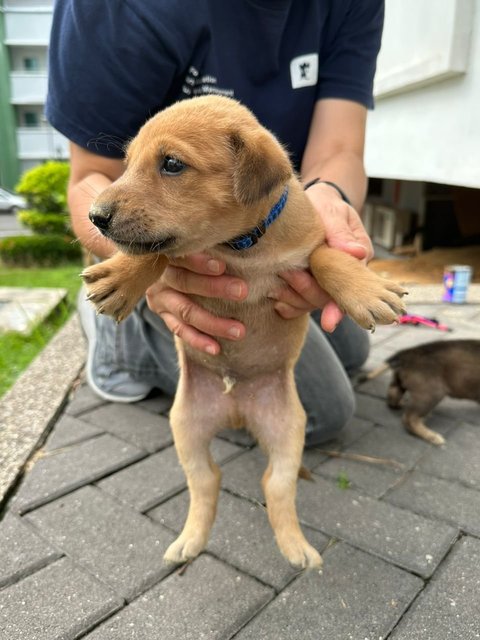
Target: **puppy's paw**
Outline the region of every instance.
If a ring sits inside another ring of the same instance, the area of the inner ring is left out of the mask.
[[[108,261],[89,267],[83,271],[81,275],[85,283],[87,292],[87,298],[95,307],[98,313],[109,315],[119,322],[126,318],[133,310],[137,301],[136,297],[132,296],[128,283],[115,269]]]
[[[442,435],[434,431],[430,430],[430,434],[426,434],[425,439],[432,444],[439,446],[444,445],[446,441]]]
[[[164,562],[167,564],[181,564],[198,556],[205,546],[206,542],[201,536],[190,536],[181,534],[168,548],[164,555]]]
[[[317,550],[312,547],[302,536],[292,535],[290,536],[285,536],[281,538],[277,538],[277,542],[282,553],[289,562],[295,567],[301,569],[307,569],[320,568],[324,562]]]
[[[442,435],[426,426],[424,422],[417,415],[413,415],[407,411],[403,418],[404,425],[407,430],[414,435],[428,442],[437,446],[445,445],[445,440]]]
[[[376,324],[391,324],[396,321],[399,315],[405,313],[405,305],[402,298],[407,292],[402,287],[395,283],[384,279],[367,270],[356,284],[355,288],[341,295],[340,307],[363,328],[374,331]]]

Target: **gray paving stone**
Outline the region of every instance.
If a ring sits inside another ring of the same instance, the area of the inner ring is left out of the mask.
[[[112,403],[98,408],[82,415],[82,419],[128,442],[151,453],[172,444],[173,440],[168,420],[163,416],[156,415],[135,405]]]
[[[235,444],[245,447],[250,447],[254,446],[256,442],[255,440],[246,429],[242,428],[240,429],[225,429],[219,432],[217,435],[220,438],[225,439]]]
[[[106,404],[106,401],[101,398],[94,393],[87,384],[83,384],[73,392],[71,399],[65,410],[67,414],[75,417],[80,415],[85,412]]]
[[[434,476],[446,479],[457,480],[469,486],[480,488],[480,430],[479,426],[463,425],[451,431],[445,446],[432,448],[419,464],[419,469]]]
[[[258,446],[225,466],[222,481],[224,487],[239,495],[247,495],[260,502],[264,502],[263,491],[261,487],[261,479],[268,463],[267,458]],[[345,426],[336,438],[316,447],[304,448],[302,464],[309,470],[313,470],[328,458],[322,451],[332,449],[336,450],[343,449],[373,428],[373,423],[354,416]]]
[[[397,469],[382,465],[378,465],[370,463],[338,458],[332,458],[315,467],[315,473],[335,481],[341,488],[341,482],[346,481],[350,482],[351,486],[372,497],[376,498],[380,498],[392,487],[400,481],[405,473]]]
[[[175,448],[171,446],[136,463],[98,483],[99,487],[104,491],[124,502],[129,504],[139,511],[144,511],[173,495],[186,486],[185,477],[178,461]]]
[[[265,508],[221,491],[216,519],[210,537],[207,549],[216,556],[279,590],[299,571],[291,567],[281,554],[275,542],[273,532],[269,524]],[[179,533],[183,527],[187,515],[189,500],[187,491],[149,512],[149,516]],[[319,532],[305,527],[303,532],[311,544],[321,552],[328,542],[328,538]]]
[[[48,451],[61,448],[66,447],[91,438],[100,434],[104,431],[96,426],[85,422],[65,413],[55,425],[53,430],[46,442],[44,449]]]
[[[186,480],[173,445],[121,471],[98,483],[101,488],[121,500],[133,506],[140,511],[146,511],[186,487]],[[228,442],[218,439],[213,439],[211,447],[212,455],[215,460],[219,464],[242,451],[240,448]]]
[[[3,631],[2,637],[9,640],[72,640],[87,631],[121,606],[121,600],[108,588],[78,568],[68,558],[63,558],[0,592],[0,627]]]
[[[245,453],[224,465],[222,476],[222,487],[242,497],[245,496],[264,504],[264,497],[261,485],[261,479],[267,466],[267,459],[260,449],[257,447],[252,450]]]
[[[356,415],[372,421],[377,425],[384,427],[392,427],[396,429],[405,431],[402,424],[402,411],[389,408],[384,398],[378,398],[361,392],[356,394],[357,406],[356,411]],[[453,419],[444,415],[440,412],[436,410],[428,417],[427,421],[429,426],[444,435],[448,435],[456,425],[460,424],[461,420],[459,415]]]
[[[408,433],[401,423],[394,425],[378,426],[346,448],[346,452],[387,459],[400,464],[406,469],[412,468],[424,455],[429,453],[433,446],[425,441]],[[449,421],[442,418],[428,421],[430,426],[445,435],[451,427]]]
[[[392,377],[392,373],[389,369],[382,374],[370,380],[357,383],[355,386],[356,391],[362,394],[366,394],[371,396],[375,396],[382,399],[385,400]],[[369,372],[374,370],[372,367]]]
[[[421,579],[340,542],[325,553],[323,570],[304,573],[281,593],[236,636],[234,640],[316,640],[323,638],[330,640],[383,640],[387,635],[423,585]]]
[[[303,454],[303,459],[304,463],[309,469],[314,470],[320,464],[329,458],[327,455],[322,455],[322,452],[331,450],[338,451],[344,449],[374,428],[374,422],[353,416],[338,434],[336,438],[330,440],[315,447],[306,447]]]
[[[43,507],[26,516],[39,530],[42,534],[75,561],[128,600],[140,594],[172,570],[163,564],[163,553],[175,537],[160,525],[152,522],[149,518],[135,512],[94,487],[88,486]]]
[[[49,544],[35,533],[20,519],[8,513],[0,524],[0,587],[7,585],[59,558],[61,554]]]
[[[397,333],[393,340],[389,341],[388,346],[389,350],[393,348],[394,352],[435,341],[440,341],[447,340],[451,337],[450,333],[438,330],[432,330],[432,329],[420,326],[415,327],[411,326],[404,326],[401,332]],[[433,317],[440,321],[439,313],[433,313],[433,315],[428,317]]]
[[[381,343],[387,342],[393,338],[398,334],[399,328],[392,325],[378,325],[376,328],[374,334],[370,333],[369,336],[371,348],[374,349]]]
[[[330,449],[334,445],[338,445],[338,447],[343,449],[359,439],[373,428],[374,424],[372,420],[366,419],[355,415],[346,424],[337,437],[337,438],[325,444],[322,448]]]
[[[302,463],[303,467],[309,471],[312,471],[325,461],[328,460],[328,456],[325,454],[323,449],[315,447],[304,448],[302,459]],[[338,448],[330,442],[329,442],[319,446],[324,446],[328,448]],[[267,463],[267,459],[265,457],[264,468],[265,468]]]
[[[480,491],[466,487],[450,480],[445,480],[422,474],[421,472],[415,471],[410,476],[390,493],[386,499],[393,504],[427,516],[440,519],[459,527],[465,532],[480,536]]]
[[[173,640],[198,640],[204,638],[215,640],[225,640],[232,637],[236,631],[268,602],[274,594],[272,590],[229,566],[206,555],[202,555],[188,567],[184,575],[172,575],[86,636],[85,640],[151,640],[155,638]]]
[[[0,501],[2,501],[18,479],[39,443],[48,432],[51,425],[56,419],[66,397],[84,362],[84,342],[77,316],[73,315],[45,347],[39,355],[0,400]]]
[[[158,393],[158,394],[154,396],[138,402],[134,406],[140,407],[152,413],[156,414],[160,414],[167,415],[171,407],[173,402],[173,398],[162,393]]]
[[[224,465],[222,480],[222,487],[235,494],[241,497],[247,497],[250,499],[264,504],[265,500],[261,484],[261,480],[267,466],[268,462],[266,457],[261,450],[257,447],[233,460]],[[339,443],[334,442],[323,445],[325,449],[310,448],[305,450],[303,454],[303,464],[308,470],[313,471],[322,463],[328,460],[328,456],[322,452],[325,450],[339,450],[342,448]],[[300,478],[298,481],[299,485],[307,481]]]
[[[475,402],[467,400],[457,399],[447,397],[442,400],[440,404],[436,407],[435,412],[447,416],[456,423],[463,422],[476,426],[480,425],[480,405]]]
[[[390,409],[387,405],[384,399],[377,398],[361,393],[356,393],[356,408],[355,415],[375,423],[375,424],[384,426],[392,426],[397,427],[401,425],[401,412]]]
[[[106,433],[94,439],[86,441],[64,451],[41,458],[35,464],[33,468],[27,475],[19,491],[12,502],[12,509],[21,513],[37,507],[81,486],[97,479],[131,463],[142,457],[144,453],[136,447]]]
[[[360,494],[352,489],[344,490],[338,488],[334,484],[316,476],[316,483],[305,482],[298,485],[297,506],[300,520],[307,525],[320,530],[328,535],[346,540],[355,546],[379,556],[402,567],[426,577],[431,575],[456,538],[458,530],[450,525],[428,519],[424,517]]]
[[[480,540],[467,537],[459,541],[426,588],[401,621],[392,635],[392,640],[445,640],[472,639],[480,637],[479,591],[480,577]]]

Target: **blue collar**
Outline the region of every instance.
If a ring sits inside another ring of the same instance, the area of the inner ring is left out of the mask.
[[[286,203],[288,195],[288,185],[283,192],[278,202],[273,206],[268,215],[262,222],[249,232],[236,237],[225,243],[233,249],[239,251],[250,248],[256,244],[259,238],[265,234],[266,230],[278,217],[282,211]]]

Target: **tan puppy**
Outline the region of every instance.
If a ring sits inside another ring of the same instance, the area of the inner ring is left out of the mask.
[[[308,316],[285,321],[275,311],[268,294],[283,283],[277,274],[283,270],[309,267],[320,284],[345,312],[365,328],[374,329],[375,323],[390,324],[404,308],[400,298],[404,292],[398,285],[379,278],[353,257],[325,246],[323,225],[295,176],[285,150],[245,107],[227,97],[211,96],[182,101],[166,109],[147,122],[128,148],[126,173],[100,195],[90,210],[90,219],[117,245],[121,252],[84,272],[90,299],[100,311],[120,320],[128,316],[147,288],[160,277],[169,259],[204,250],[227,263],[227,272],[243,278],[248,284],[248,299],[242,302],[196,297],[200,304],[218,316],[237,318],[247,326],[246,338],[238,342],[220,340],[222,352],[216,356],[200,353],[176,338],[181,371],[179,385],[170,416],[176,448],[189,484],[190,506],[184,530],[166,552],[165,560],[178,563],[197,556],[206,544],[215,516],[221,473],[209,454],[209,443],[218,430],[228,425],[234,427],[247,426],[270,457],[262,482],[266,498],[268,515],[281,551],[292,564],[301,567],[320,566],[321,556],[305,539],[299,525],[295,506],[296,484],[303,449],[306,417],[295,387],[293,370],[307,332]],[[256,244],[244,250],[236,250],[226,243],[256,229],[266,231]],[[261,224],[268,217],[278,216],[265,230]]]

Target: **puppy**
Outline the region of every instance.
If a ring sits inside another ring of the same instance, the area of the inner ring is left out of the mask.
[[[409,432],[427,441],[437,445],[444,444],[445,440],[440,434],[430,429],[424,424],[423,419],[445,396],[476,401],[480,403],[480,340],[453,340],[431,342],[417,347],[400,351],[389,358],[386,363],[394,372],[387,396],[387,403],[392,408],[399,408],[404,395],[408,390],[408,397],[404,405],[403,423]]]
[[[100,194],[90,210],[90,219],[121,251],[110,259],[83,272],[90,298],[99,312],[112,315],[118,322],[128,315],[150,285],[160,277],[169,259],[204,250],[227,263],[227,272],[243,278],[248,284],[248,298],[242,302],[194,297],[204,308],[219,316],[236,318],[247,326],[246,338],[238,342],[220,340],[222,351],[217,357],[198,352],[176,338],[181,374],[170,417],[176,449],[188,481],[191,502],[184,530],[165,552],[166,561],[180,563],[197,556],[205,546],[215,516],[221,472],[210,456],[209,443],[218,430],[225,427],[248,427],[270,458],[262,482],[270,521],[281,553],[296,567],[320,566],[321,556],[304,538],[297,517],[295,505],[296,483],[303,451],[306,416],[295,389],[293,369],[304,341],[309,316],[284,321],[275,311],[269,293],[283,283],[277,274],[283,270],[309,267],[323,289],[360,325],[372,331],[376,323],[392,323],[403,310],[402,288],[371,273],[361,262],[324,244],[324,228],[293,172],[287,153],[273,136],[261,126],[250,111],[235,101],[218,95],[184,100],[162,111],[146,123],[128,147],[126,171],[122,177]]]

